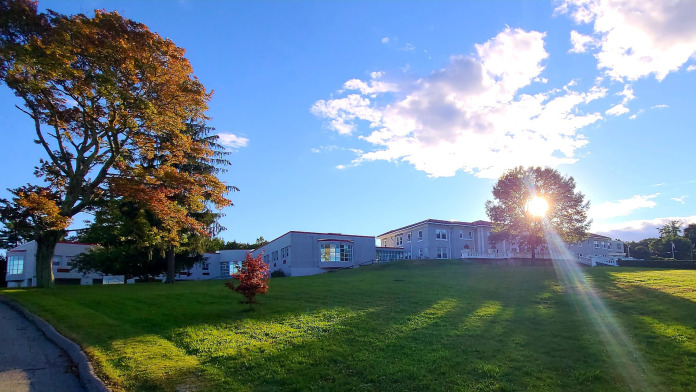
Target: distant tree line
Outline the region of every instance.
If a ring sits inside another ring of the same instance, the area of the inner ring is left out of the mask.
[[[682,230],[683,222],[676,220],[669,222],[661,228],[658,228],[659,238],[649,238],[638,241],[625,242],[626,250],[633,258],[649,260],[667,260],[671,259],[680,260],[692,260],[694,251],[696,248],[696,224],[690,224]]]

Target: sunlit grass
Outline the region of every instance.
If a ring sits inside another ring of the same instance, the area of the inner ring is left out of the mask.
[[[601,339],[560,283],[553,268],[489,266],[454,262],[418,261],[373,266],[312,277],[272,279],[269,294],[259,297],[261,303],[252,313],[219,281],[181,283],[173,286],[157,284],[81,287],[62,287],[52,290],[7,290],[0,292],[17,300],[56,325],[61,332],[80,342],[115,390],[278,391],[350,391],[357,390],[390,391],[492,391],[537,390],[546,391],[631,390],[618,375]],[[696,391],[696,275],[695,271],[658,271],[615,268],[582,269],[634,344],[654,370],[665,390]]]

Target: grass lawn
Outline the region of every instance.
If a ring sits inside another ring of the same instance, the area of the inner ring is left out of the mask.
[[[80,343],[114,390],[288,391],[297,390],[345,391],[362,390],[391,391],[503,391],[510,390],[601,391],[630,390],[620,368],[580,307],[560,285],[553,267],[491,266],[449,261],[426,261],[377,265],[310,277],[272,279],[269,294],[259,297],[261,304],[251,313],[239,302],[241,296],[226,289],[221,281],[187,282],[169,286],[158,284],[60,287],[52,290],[2,290],[0,294],[13,298],[56,326],[59,331]],[[657,390],[696,391],[696,271],[598,268],[583,269],[656,377]]]

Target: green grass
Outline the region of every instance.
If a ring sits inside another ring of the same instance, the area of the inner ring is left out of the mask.
[[[310,277],[274,279],[254,312],[248,312],[239,295],[225,288],[222,281],[190,282],[169,286],[158,284],[64,287],[48,290],[5,290],[0,293],[15,299],[56,326],[58,330],[80,343],[114,390],[350,391],[357,390],[394,391],[514,391],[518,390],[597,391],[630,390],[591,324],[562,288],[552,267],[515,267],[428,261],[379,265]],[[584,270],[657,377],[661,390],[696,391],[696,271],[597,268]]]

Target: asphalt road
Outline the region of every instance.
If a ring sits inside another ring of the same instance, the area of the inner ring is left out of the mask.
[[[76,366],[64,351],[46,338],[44,334],[33,324],[6,304],[0,302],[0,392],[22,392],[26,391],[49,392],[80,392],[84,391],[75,373]]]

